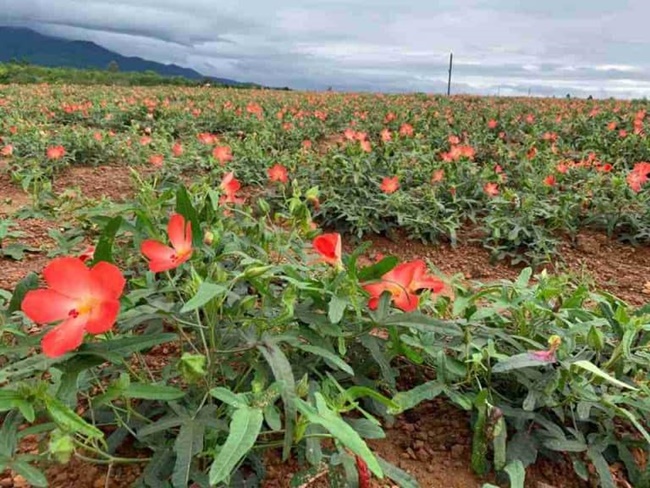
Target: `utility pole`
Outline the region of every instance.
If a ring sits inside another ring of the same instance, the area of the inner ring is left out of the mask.
[[[452,71],[453,63],[453,52],[450,53],[449,64],[448,81],[447,92],[447,96],[450,96],[451,86]]]

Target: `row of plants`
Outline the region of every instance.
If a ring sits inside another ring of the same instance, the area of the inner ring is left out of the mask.
[[[527,267],[516,280],[490,284],[468,283],[460,276],[444,276],[422,260],[402,262],[391,256],[369,261],[367,244],[344,255],[340,233],[322,233],[314,223],[315,202],[328,203],[321,193],[296,181],[283,185],[284,165],[267,174],[278,184],[246,204],[238,179],[230,172],[187,188],[164,179],[155,187],[142,182],[134,201],[77,210],[77,225],[83,225],[94,245],[84,251],[80,241],[47,264],[41,276],[29,275],[12,291],[0,291],[0,413],[0,469],[11,469],[35,486],[47,486],[41,467],[48,462],[68,463],[73,457],[104,464],[142,463],[146,466],[136,486],[257,486],[265,477],[264,454],[270,449],[280,449],[284,459],[297,458],[304,470],[293,478],[295,486],[326,470],[330,485],[368,487],[371,478],[387,478],[402,487],[418,486],[410,475],[373,453],[365,441],[384,437],[383,423],[440,395],[472,414],[472,469],[481,476],[491,471],[514,487],[524,487],[526,468],[542,457],[568,456],[580,478],[597,478],[604,488],[615,486],[608,465],[623,463],[633,487],[650,484],[650,471],[635,460],[648,455],[650,309],[634,309],[609,294],[593,291],[565,276],[536,275]],[[20,452],[21,439],[33,435],[38,438],[38,454]],[[124,454],[123,446],[134,445],[144,457]],[[234,156],[227,169],[237,168]]]
[[[646,101],[604,101],[508,99],[406,95],[313,94],[272,91],[203,90],[198,88],[115,88],[36,85],[28,86],[8,85],[0,88],[0,161],[16,182],[38,194],[68,165],[121,164],[152,167],[168,180],[178,182],[184,174],[207,173],[208,180],[215,180],[226,162],[245,187],[267,187],[267,171],[278,164],[286,168],[289,176],[304,188],[318,186],[321,204],[314,217],[321,225],[358,236],[405,231],[407,236],[427,242],[457,242],[460,228],[477,227],[480,241],[496,258],[536,264],[554,258],[559,238],[573,238],[583,228],[593,228],[634,244],[647,244],[650,233],[649,195],[650,151],[645,127]]]

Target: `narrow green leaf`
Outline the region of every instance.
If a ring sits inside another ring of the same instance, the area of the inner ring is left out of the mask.
[[[10,302],[8,308],[8,312],[12,313],[20,310],[23,299],[28,291],[37,289],[39,286],[39,279],[38,274],[31,272],[16,285]]]
[[[354,375],[354,371],[342,358],[331,352],[323,348],[316,346],[309,345],[299,344],[300,349],[304,350],[304,351],[324,358],[328,360],[340,369],[345,372],[351,375]]]
[[[31,486],[38,487],[47,487],[48,483],[44,474],[38,469],[34,467],[27,462],[20,460],[16,460],[11,463],[11,467],[15,472],[23,477]]]
[[[330,301],[328,305],[328,318],[332,324],[336,324],[340,322],[343,317],[346,308],[348,303],[346,299],[337,296],[333,296]]]
[[[229,434],[225,442],[211,466],[209,473],[209,481],[212,486],[225,481],[230,477],[233,471],[254,445],[261,430],[263,419],[263,415],[262,410],[245,407],[235,411],[231,420]]]
[[[95,264],[103,261],[111,263],[113,262],[112,251],[115,238],[117,233],[122,225],[123,221],[122,216],[116,216],[109,221],[104,228],[101,234],[93,256],[93,264]]]
[[[53,421],[66,430],[81,434],[93,438],[103,438],[103,433],[98,429],[92,425],[88,424],[87,422],[68,407],[57,399],[52,397],[45,398],[45,405],[48,412]]]
[[[393,256],[387,256],[380,261],[372,265],[362,268],[358,273],[358,278],[359,282],[365,282],[379,279],[385,274],[392,270],[398,264],[398,259]]]
[[[609,468],[609,464],[602,454],[602,453],[593,448],[589,448],[587,451],[587,455],[593,464],[600,478],[601,488],[615,488],[616,486]]]
[[[376,457],[380,466],[386,477],[398,484],[402,488],[419,488],[419,485],[416,479],[401,469],[380,457]]]
[[[196,246],[200,245],[202,241],[202,234],[198,214],[184,185],[179,185],[176,195],[176,212],[184,216],[187,221],[191,222],[193,240],[193,244]]]
[[[243,395],[239,395],[226,388],[222,387],[216,387],[210,390],[210,395],[224,403],[236,408],[242,408],[248,406],[248,403],[246,399]]]
[[[404,392],[399,392],[393,397],[393,401],[398,405],[399,409],[390,411],[391,414],[398,414],[410,409],[425,401],[434,399],[444,391],[445,385],[437,381],[432,381],[419,385],[412,389]]]
[[[607,381],[612,384],[617,386],[635,391],[638,391],[638,389],[632,386],[622,382],[618,380],[599,368],[595,365],[589,361],[585,360],[582,360],[571,363],[571,367],[578,367],[592,373],[597,376]]]
[[[517,460],[512,461],[505,466],[504,470],[508,475],[510,479],[510,488],[524,488],[525,476],[525,470],[523,465],[521,461]]]
[[[297,397],[295,380],[291,365],[277,343],[268,340],[257,346],[271,368],[275,378],[279,384],[285,412],[285,434],[283,446],[283,459],[285,460],[289,458],[290,453],[293,442],[293,438],[297,414],[297,410],[295,401]]]
[[[121,393],[125,398],[167,401],[176,400],[185,396],[185,392],[177,388],[163,385],[159,385],[144,383],[132,383]]]
[[[515,355],[497,363],[492,368],[492,373],[503,373],[508,371],[517,370],[523,368],[545,366],[553,363],[552,361],[538,357],[528,352]]]
[[[311,422],[322,426],[328,431],[346,447],[356,454],[360,456],[367,464],[372,473],[379,478],[383,478],[383,472],[377,460],[372,452],[357,432],[336,413],[328,408],[325,400],[321,394],[318,392],[314,394],[317,410],[301,399],[296,399],[296,404],[300,412]]]
[[[195,296],[191,298],[188,302],[184,304],[179,313],[186,313],[199,308],[205,305],[213,299],[221,295],[224,295],[228,290],[225,286],[208,282],[202,282]]]
[[[172,484],[174,488],[188,488],[192,464],[192,460],[203,450],[203,445],[205,426],[202,422],[192,419],[182,424],[178,435],[175,440],[173,449],[176,455],[176,459],[171,479]]]

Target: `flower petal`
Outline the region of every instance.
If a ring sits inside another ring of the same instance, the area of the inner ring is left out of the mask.
[[[170,243],[175,250],[180,251],[187,247],[185,228],[186,230],[185,219],[181,214],[173,214],[168,223],[168,232]],[[191,223],[187,222],[190,226]]]
[[[176,254],[174,249],[159,242],[154,240],[145,240],[141,245],[141,251],[143,255],[147,258],[151,260],[162,261],[172,261],[172,257]]]
[[[95,334],[100,334],[109,331],[114,325],[120,310],[120,304],[118,300],[110,300],[104,302],[93,308],[85,328],[88,333]]]
[[[73,257],[64,257],[55,259],[44,269],[43,274],[45,280],[49,287],[58,292],[69,297],[76,298],[87,296],[91,288],[90,270],[86,266],[79,258]]]
[[[25,296],[21,305],[21,310],[33,321],[40,324],[49,323],[69,318],[69,312],[76,307],[76,300],[51,289],[30,290]]]
[[[86,315],[80,315],[79,317],[69,319],[54,328],[45,335],[42,341],[42,346],[43,352],[47,357],[54,358],[58,357],[77,348],[83,342],[84,331],[87,319]]]
[[[100,298],[113,299],[119,299],[123,292],[126,281],[122,273],[117,266],[107,262],[100,262],[93,266],[90,271],[94,284],[93,296]],[[100,290],[96,289],[99,284]]]
[[[411,312],[417,309],[419,304],[419,297],[406,291],[404,291],[398,294],[393,294],[393,301],[396,307],[405,312]]]

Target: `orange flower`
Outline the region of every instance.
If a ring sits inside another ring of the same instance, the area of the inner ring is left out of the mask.
[[[489,129],[495,129],[498,125],[498,124],[497,120],[493,119],[490,119],[487,124]]]
[[[56,146],[52,146],[47,148],[46,155],[49,160],[56,160],[60,159],[64,157],[66,153],[66,151],[64,147],[60,145]]]
[[[149,157],[149,163],[153,165],[154,166],[159,167],[163,166],[164,156],[160,154],[154,154]]]
[[[219,202],[222,204],[227,203],[240,204],[244,202],[245,200],[236,196],[236,194],[241,187],[241,183],[234,177],[234,172],[229,172],[224,176],[220,185],[220,189],[223,191],[224,195],[221,196]]]
[[[381,139],[383,142],[387,142],[391,141],[392,138],[391,133],[389,129],[383,128],[380,133]]]
[[[409,137],[413,136],[414,132],[414,131],[413,127],[409,124],[407,123],[403,123],[405,124],[402,124],[399,130],[399,135],[405,137]]]
[[[152,138],[149,136],[142,136],[139,141],[142,146],[148,145],[152,142]]]
[[[149,261],[149,270],[156,273],[173,269],[177,267],[191,258],[193,252],[192,243],[192,233],[191,222],[186,222],[184,217],[178,213],[171,216],[168,225],[168,234],[171,246],[167,246],[158,241],[152,240],[145,240],[141,245],[141,252]]]
[[[456,145],[460,143],[460,139],[458,136],[454,135],[450,135],[448,138],[449,143],[452,145]]]
[[[399,184],[399,178],[396,176],[392,177],[384,177],[380,186],[382,191],[387,194],[391,194],[398,190],[400,185]]]
[[[485,184],[483,189],[486,195],[490,197],[494,197],[498,195],[499,195],[499,191],[497,183],[489,182]]]
[[[173,146],[172,147],[172,153],[175,157],[179,157],[183,154],[184,150],[183,145],[179,142],[175,142]]]
[[[227,162],[232,160],[233,158],[230,146],[216,146],[213,150],[212,154],[214,158],[218,160],[221,165],[223,165]]]
[[[444,169],[440,169],[435,171],[434,172],[431,179],[431,183],[434,184],[443,181],[445,174]]]
[[[125,279],[117,267],[106,262],[101,262],[88,269],[80,259],[73,257],[64,257],[53,260],[43,271],[43,277],[49,288],[29,291],[20,306],[26,316],[36,323],[43,324],[61,322],[43,337],[42,343],[43,353],[48,357],[55,358],[75,349],[81,345],[85,333],[101,334],[109,331],[115,322],[120,308],[119,300],[125,285]]]
[[[368,153],[372,151],[370,141],[369,141],[365,139],[364,140],[360,140],[359,143],[362,150],[363,151]]]
[[[371,310],[375,310],[378,306],[381,295],[385,292],[389,292],[391,296],[391,300],[397,308],[405,312],[410,312],[416,310],[419,304],[419,297],[417,294],[418,290],[428,289],[438,294],[444,287],[444,283],[434,276],[427,274],[427,267],[423,260],[416,260],[410,262],[399,264],[392,270],[385,274],[379,282],[364,285],[363,287],[370,295],[368,305]]]
[[[641,191],[643,185],[647,182],[650,177],[650,162],[640,162],[635,165],[632,171],[628,174],[627,179],[628,184],[633,191],[637,193]]]
[[[316,237],[313,241],[313,248],[320,256],[322,261],[327,263],[336,267],[342,267],[341,255],[342,251],[341,236],[337,233],[327,233]]]
[[[203,144],[207,145],[211,145],[215,144],[217,140],[216,136],[210,133],[204,132],[206,133],[200,133],[197,135],[197,139]]]
[[[267,170],[268,177],[270,181],[274,181],[282,183],[287,183],[288,179],[288,173],[287,168],[280,164],[276,164]]]
[[[0,156],[5,157],[11,157],[13,154],[13,147],[11,144],[7,144],[9,145],[6,145],[0,149]]]

